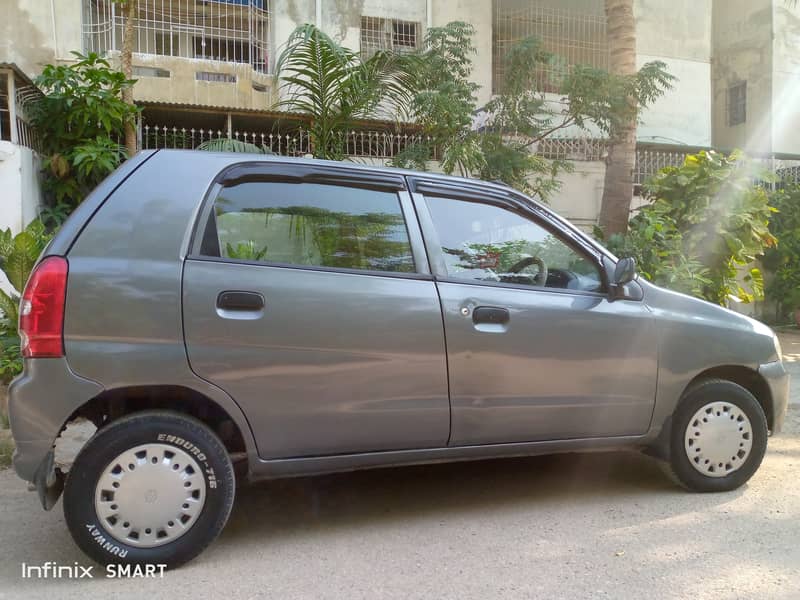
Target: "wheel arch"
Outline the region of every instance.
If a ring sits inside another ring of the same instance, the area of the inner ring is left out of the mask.
[[[775,417],[772,394],[764,377],[755,370],[746,366],[729,364],[707,368],[697,374],[684,386],[672,411],[666,419],[656,439],[647,445],[645,452],[658,458],[665,459],[669,456],[669,450],[672,425],[672,415],[689,392],[708,380],[719,379],[732,382],[746,389],[755,397],[765,414],[769,431],[773,430]]]
[[[86,418],[99,429],[124,416],[147,410],[168,410],[192,416],[204,423],[219,436],[237,467],[244,463],[248,469],[256,449],[249,425],[238,407],[232,407],[206,393],[185,385],[154,385],[122,386],[106,390],[95,396],[76,409],[65,422],[65,426],[79,418]]]
[[[681,394],[681,400],[695,387],[708,379],[720,379],[737,384],[749,391],[756,399],[762,408],[767,420],[768,427],[771,431],[774,425],[774,410],[772,394],[769,385],[759,372],[743,365],[725,365],[707,369],[695,376],[687,385]]]

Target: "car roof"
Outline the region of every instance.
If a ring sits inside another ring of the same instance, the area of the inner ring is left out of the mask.
[[[372,165],[355,162],[296,157],[272,154],[213,152],[184,149],[160,149],[155,153],[174,154],[184,154],[188,156],[194,156],[198,151],[206,155],[214,155],[225,159],[227,163],[240,162],[269,162],[284,163],[311,166],[344,168],[365,173],[373,172],[378,173],[393,174],[406,177],[415,177],[445,183],[449,182],[456,185],[472,185],[507,193],[511,191],[532,200],[528,195],[521,192],[502,182],[492,182],[475,178],[464,177],[434,172],[399,168],[380,165]]]

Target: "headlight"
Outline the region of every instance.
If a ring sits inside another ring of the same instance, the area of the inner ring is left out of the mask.
[[[775,349],[778,359],[778,360],[782,360],[782,350],[780,342],[778,336],[775,334],[773,334],[773,340]]]

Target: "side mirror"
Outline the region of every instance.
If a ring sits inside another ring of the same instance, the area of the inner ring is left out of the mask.
[[[635,279],[637,275],[636,268],[636,264],[633,258],[628,257],[619,260],[615,267],[609,291],[609,300],[612,301],[618,299],[622,299],[626,297],[626,291],[624,286]]]
[[[620,259],[616,265],[614,272],[612,284],[616,286],[623,286],[636,278],[636,263],[634,258],[628,257]]]

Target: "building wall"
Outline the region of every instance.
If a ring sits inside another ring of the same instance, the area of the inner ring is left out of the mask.
[[[549,200],[549,206],[559,214],[585,230],[590,231],[593,225],[597,224],[602,198],[605,173],[605,163],[601,161],[583,161],[573,163],[574,169],[572,173],[564,173],[560,178],[562,183],[561,187]]]
[[[774,152],[783,153],[800,154],[800,79],[800,4],[793,5],[788,2],[775,2],[773,9],[773,19],[774,25],[772,65],[772,143]]]
[[[772,133],[771,112],[773,96],[773,4],[778,5],[781,0],[716,0],[713,4],[712,63],[712,143],[723,149],[742,148],[751,152],[768,152],[772,150]],[[744,123],[732,126],[728,124],[728,88],[741,80],[746,82],[746,107],[747,117]]]
[[[8,0],[3,2],[0,20],[0,61],[15,63],[30,77],[38,75],[45,64],[73,59],[69,52],[82,49],[81,30],[81,0]]]
[[[41,167],[40,161],[30,149],[5,141],[0,141],[0,188],[3,200],[0,209],[0,230],[11,229],[15,235],[37,216],[41,202],[41,194],[38,178],[38,174]],[[11,294],[13,288],[4,274],[0,269],[0,289]]]
[[[486,103],[491,98],[492,82],[492,2],[488,0],[432,0],[432,26],[439,27],[453,21],[463,21],[472,24],[475,28],[473,43],[476,48],[476,54],[474,58],[474,69],[471,76],[471,80],[480,86],[477,96],[479,105]]]
[[[38,215],[39,208],[42,200],[38,176],[41,166],[40,161],[35,153],[28,148],[5,141],[0,141],[0,189],[3,197],[2,210],[0,210],[0,229],[10,228],[16,234]]]
[[[677,77],[672,89],[643,112],[637,135],[640,140],[693,145],[711,145],[711,66],[712,0],[637,0],[634,5],[637,31],[637,67],[656,59],[666,63],[668,72]]]
[[[271,75],[254,72],[249,64],[141,54],[134,54],[133,64],[140,69],[145,69],[154,74],[149,76],[139,72],[134,75],[137,81],[134,87],[134,99],[140,101],[150,101],[169,102],[202,106],[220,106],[268,110],[272,108],[277,100],[275,80]],[[197,73],[219,73],[235,78],[235,82],[197,80]]]

